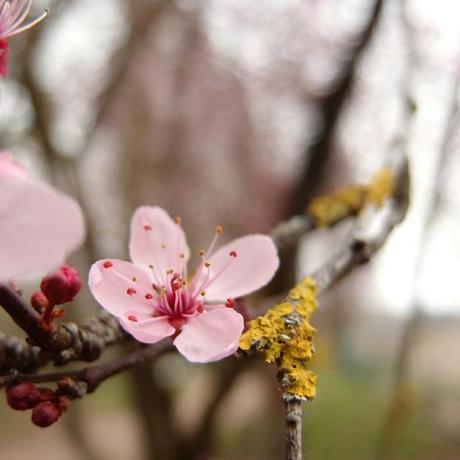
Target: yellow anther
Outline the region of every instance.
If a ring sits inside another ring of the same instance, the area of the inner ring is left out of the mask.
[[[173,273],[173,269],[169,269],[165,272],[169,275]]]
[[[206,261],[208,262],[205,262],[205,265],[208,269],[211,265],[210,262]]]
[[[221,225],[217,225],[215,229],[216,233],[218,234],[222,234],[223,232],[223,227]]]
[[[200,295],[204,297],[205,295],[206,297],[206,292],[207,291],[203,290],[200,292]]]
[[[161,246],[162,249],[165,249],[166,248],[166,244],[164,243],[162,243]]]
[[[176,224],[181,225],[182,221],[182,220],[180,216],[176,216],[178,217],[175,217],[175,220]]]
[[[134,277],[132,277],[132,281],[135,282],[137,281],[137,279],[134,275]]]
[[[205,255],[205,250],[201,249],[198,253],[199,256],[201,257]]]

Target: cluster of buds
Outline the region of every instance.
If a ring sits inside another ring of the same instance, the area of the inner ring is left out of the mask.
[[[68,407],[70,403],[70,398],[64,394],[60,390],[54,391],[47,388],[40,388],[29,382],[23,382],[9,387],[6,393],[8,405],[13,409],[23,411],[32,410],[31,420],[37,426],[44,428],[54,424]]]
[[[61,308],[55,309],[56,306],[72,301],[80,290],[82,285],[80,275],[76,269],[69,265],[63,265],[56,271],[48,274],[44,277],[40,285],[40,291],[35,292],[31,298],[31,304],[42,316],[42,326],[47,329],[51,329],[51,324],[53,320],[63,315],[65,311]]]

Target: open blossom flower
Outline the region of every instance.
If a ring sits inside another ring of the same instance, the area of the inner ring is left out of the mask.
[[[28,278],[40,275],[54,269],[64,261],[66,256],[80,245],[85,234],[83,219],[79,205],[71,198],[57,191],[45,184],[34,180],[29,177],[26,170],[14,162],[8,153],[0,152],[0,282],[12,279]]]
[[[190,254],[184,233],[179,222],[174,222],[163,209],[156,207],[140,207],[134,214],[131,225],[130,256],[132,262],[110,259],[97,261],[92,267],[89,276],[89,286],[93,295],[106,310],[118,317],[123,328],[138,340],[145,343],[155,343],[169,336],[175,336],[174,343],[179,352],[192,362],[209,362],[221,359],[235,352],[244,326],[243,316],[233,309],[235,305],[234,299],[250,293],[265,285],[273,276],[278,267],[279,261],[276,249],[271,238],[265,235],[249,235],[235,240],[215,251],[216,244],[222,231],[221,227],[216,227],[216,234],[209,248],[200,252],[200,262],[194,275],[189,281],[187,275],[187,264]]]
[[[5,77],[8,72],[8,61],[9,49],[7,39],[12,36],[29,29],[45,18],[47,14],[46,10],[36,18],[24,23],[25,20],[32,6],[32,0],[0,0],[0,75]]]

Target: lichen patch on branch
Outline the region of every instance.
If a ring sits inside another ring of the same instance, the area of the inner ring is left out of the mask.
[[[318,227],[330,227],[347,217],[359,214],[364,207],[369,204],[378,207],[382,206],[385,200],[394,194],[395,182],[394,174],[390,168],[386,166],[381,168],[367,184],[350,185],[325,196],[319,197],[313,200],[307,210],[307,213],[312,216],[315,222]]]
[[[393,171],[387,166],[383,167],[376,173],[367,186],[367,202],[374,205],[378,207],[382,206],[385,200],[391,196],[392,196],[395,189],[395,177]]]
[[[264,352],[266,363],[276,363],[279,369],[278,377],[285,397],[295,397],[305,399],[314,399],[316,392],[316,374],[306,368],[314,353],[312,340],[316,331],[309,321],[317,306],[316,286],[314,281],[311,277],[307,277],[297,284],[290,292],[285,301],[269,309],[266,314],[253,320],[248,323],[249,328],[242,336],[240,340],[240,349],[247,351],[251,350]]]
[[[319,197],[313,200],[308,209],[308,213],[312,215],[318,227],[329,227],[349,216],[358,214],[365,202],[366,192],[366,187],[361,185],[352,185],[336,191],[329,195]]]

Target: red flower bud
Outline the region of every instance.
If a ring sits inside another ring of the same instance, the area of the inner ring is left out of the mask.
[[[7,396],[7,401],[10,407],[16,410],[21,410],[23,411],[35,407],[41,400],[41,395],[40,390],[33,384],[28,382],[24,382],[12,386],[8,388],[6,392]]]
[[[49,302],[45,295],[40,291],[36,291],[31,297],[31,304],[33,308],[37,311],[41,313],[42,312],[48,307],[49,303]]]
[[[49,401],[39,403],[33,408],[31,420],[36,426],[43,427],[47,427],[51,425],[57,421],[61,415],[61,411],[56,405]]]
[[[8,66],[9,50],[9,46],[7,40],[3,39],[0,39],[0,75],[4,77],[8,76]]]
[[[67,410],[71,403],[71,399],[67,396],[63,395],[61,395],[57,397],[56,403],[58,407],[61,412],[61,414]]]
[[[47,388],[39,388],[40,396],[40,402],[51,401],[55,400],[56,398],[56,394],[54,391]]]
[[[51,305],[59,305],[70,301],[74,298],[81,288],[81,279],[77,270],[69,265],[64,265],[55,272],[47,275],[43,279],[40,286],[41,290],[49,301]]]

